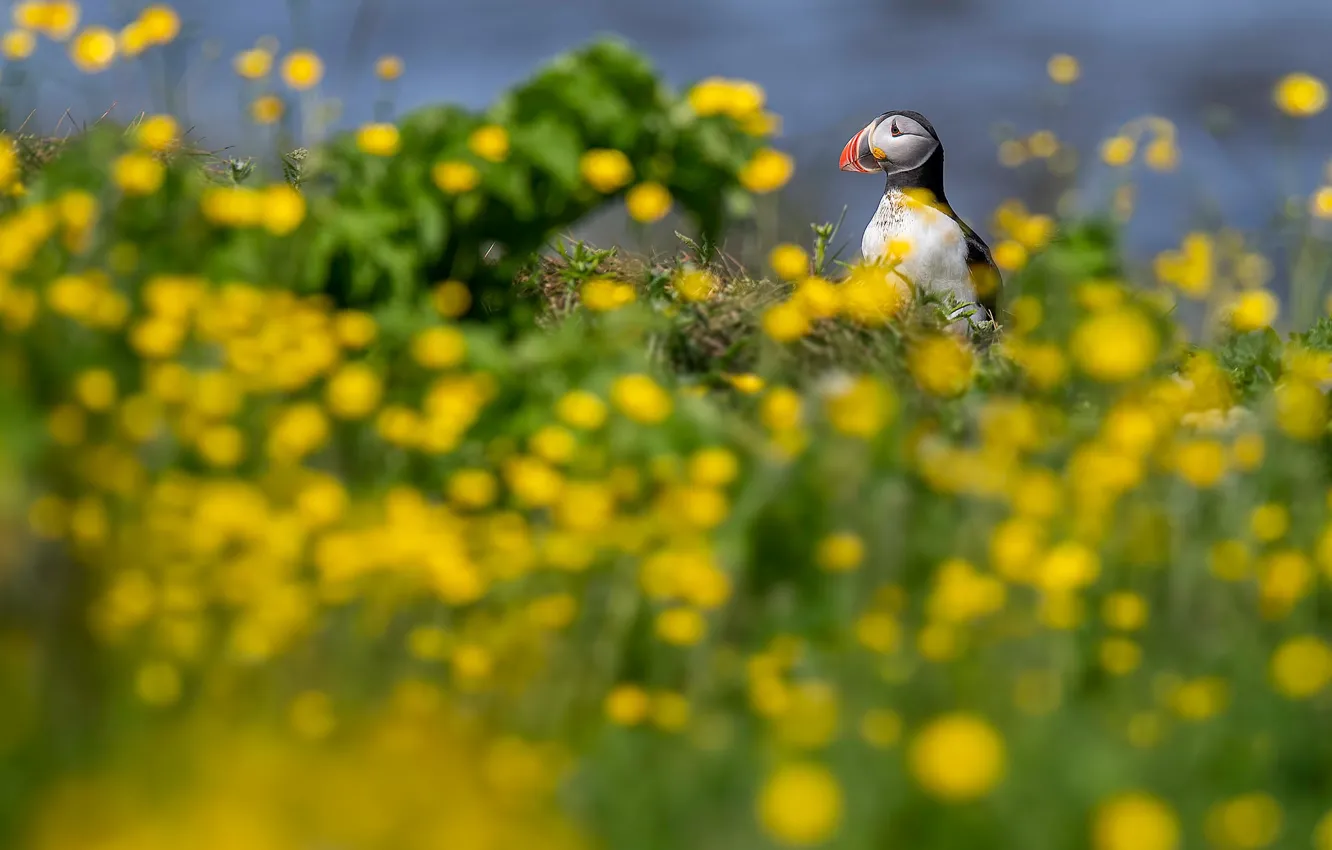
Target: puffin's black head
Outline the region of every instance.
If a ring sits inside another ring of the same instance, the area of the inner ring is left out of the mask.
[[[936,131],[928,120],[920,113],[902,110],[886,112],[872,121],[849,141],[841,154],[840,167],[842,171],[864,173],[886,173],[891,180],[894,174],[906,177],[909,173],[924,171],[926,165],[937,159],[941,173],[942,147]]]

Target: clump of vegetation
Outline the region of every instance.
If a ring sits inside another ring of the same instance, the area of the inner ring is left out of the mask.
[[[789,178],[791,161],[769,147],[760,88],[711,78],[677,97],[628,48],[606,42],[561,59],[481,116],[435,107],[291,154],[271,180],[235,159],[211,176],[180,155],[182,130],[169,116],[146,116],[131,128],[93,127],[38,158],[0,144],[0,710],[0,827],[6,844],[39,850],[107,844],[153,847],[971,847],[983,844],[1107,850],[1332,845],[1332,647],[1326,614],[1332,571],[1327,385],[1332,376],[1332,325],[1323,317],[1284,337],[1275,330],[1280,304],[1251,248],[1192,233],[1143,280],[1133,279],[1116,239],[1125,203],[1098,216],[1059,218],[1007,203],[996,216],[995,257],[1007,270],[1003,325],[962,339],[888,262],[839,265],[827,254],[837,226],[815,226],[810,246],[774,245],[766,269],[744,268],[725,253],[725,225]],[[693,221],[673,252],[643,258],[553,237],[588,212],[622,200],[632,218],[651,222],[677,202]],[[107,47],[104,30],[69,28],[74,61],[94,71],[127,45],[148,49],[173,37],[171,10],[155,5]],[[1110,168],[1173,166],[1173,135],[1157,120],[1132,125],[1101,151]],[[1298,75],[1278,87],[1278,104],[1293,116],[1319,111],[1322,85]],[[1057,161],[1061,143],[1047,131],[1005,141],[1005,161]],[[22,31],[51,35],[73,4],[23,2]],[[298,50],[279,64],[286,85],[307,92],[319,78],[318,58]],[[1312,193],[1305,251],[1329,255],[1315,218],[1332,214],[1332,188]],[[1208,307],[1205,335],[1185,334],[1176,307],[1193,299]],[[276,59],[259,47],[237,59],[242,75],[262,79]],[[1077,64],[1061,56],[1050,75],[1071,85]]]

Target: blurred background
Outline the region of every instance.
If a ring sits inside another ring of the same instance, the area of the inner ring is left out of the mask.
[[[845,141],[872,117],[891,108],[917,109],[933,120],[946,146],[948,196],[959,213],[989,237],[989,214],[1004,197],[1021,196],[1036,211],[1053,211],[1056,195],[1045,161],[1005,168],[996,156],[997,140],[1049,128],[1081,153],[1077,202],[1084,208],[1104,203],[1115,175],[1096,161],[1096,145],[1133,117],[1156,113],[1178,124],[1182,160],[1174,174],[1144,172],[1129,240],[1140,256],[1177,244],[1181,231],[1196,226],[1259,229],[1274,218],[1286,196],[1306,197],[1332,152],[1332,112],[1297,125],[1279,119],[1270,97],[1274,80],[1293,70],[1328,76],[1332,5],[1323,0],[1125,0],[1113,3],[1024,0],[1000,3],[977,0],[677,0],[665,4],[615,0],[272,0],[177,0],[185,36],[163,51],[91,78],[76,71],[57,45],[46,43],[26,67],[27,85],[18,93],[12,72],[5,75],[11,125],[26,119],[28,130],[54,127],[67,109],[76,121],[94,121],[113,101],[121,119],[169,105],[195,125],[207,148],[230,146],[239,157],[263,154],[242,112],[241,81],[231,72],[231,57],[264,35],[276,37],[282,49],[313,47],[329,64],[321,93],[344,104],[336,126],[349,127],[370,119],[380,87],[372,66],[381,54],[398,54],[407,64],[395,97],[396,112],[442,101],[483,109],[496,95],[557,55],[599,33],[616,33],[643,50],[671,82],[681,86],[713,74],[760,82],[784,124],[779,143],[797,157],[797,177],[781,201],[778,236],[807,240],[809,221],[836,220],[845,205],[852,253],[880,195],[876,179],[837,172],[835,163]],[[122,26],[145,4],[137,0],[85,2],[84,22]],[[1053,85],[1046,76],[1046,62],[1055,53],[1069,53],[1081,62],[1081,79],[1069,89]],[[624,237],[617,215],[589,224],[582,235],[607,241]]]

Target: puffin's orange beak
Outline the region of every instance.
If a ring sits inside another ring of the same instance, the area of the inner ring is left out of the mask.
[[[839,166],[841,171],[860,173],[873,173],[880,170],[880,166],[870,150],[869,138],[873,123],[860,131],[847,143],[841,154]]]

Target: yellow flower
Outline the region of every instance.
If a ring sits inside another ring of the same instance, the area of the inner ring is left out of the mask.
[[[268,75],[272,69],[273,57],[271,53],[260,48],[255,48],[239,52],[233,60],[233,67],[238,76],[255,81]]]
[[[372,123],[363,126],[357,131],[356,140],[358,149],[365,153],[373,156],[390,157],[394,155],[399,151],[401,143],[400,133],[397,127],[390,123]]]
[[[178,13],[170,6],[163,4],[155,4],[144,8],[140,13],[138,21],[146,37],[151,44],[161,45],[169,43],[177,37],[181,27],[181,23]]]
[[[300,91],[311,89],[320,82],[324,74],[324,65],[322,61],[314,52],[306,50],[298,50],[287,55],[282,64],[281,73],[284,80],[290,88]]]
[[[459,281],[450,280],[439,284],[432,293],[432,304],[437,312],[445,318],[457,318],[466,314],[472,305],[472,297],[466,285]]]
[[[825,279],[812,276],[806,278],[799,283],[791,299],[810,320],[820,320],[834,317],[841,307],[843,290]]]
[[[1332,850],[1332,810],[1331,810],[1321,818],[1316,825],[1314,830],[1313,843],[1314,850]]]
[[[1094,812],[1092,823],[1092,850],[1176,850],[1180,842],[1180,828],[1178,817],[1166,803],[1148,793],[1133,791],[1119,794],[1101,803]]]
[[[1080,78],[1080,66],[1076,58],[1067,54],[1056,54],[1050,58],[1047,64],[1047,71],[1051,80],[1060,85],[1071,85]]]
[[[1277,423],[1282,432],[1293,439],[1309,442],[1317,439],[1325,433],[1328,419],[1328,398],[1316,385],[1304,380],[1291,380],[1280,383],[1275,390]]]
[[[417,334],[413,340],[411,349],[413,357],[417,363],[429,369],[447,369],[462,363],[466,354],[466,340],[456,328],[439,326],[429,328]]]
[[[666,643],[678,646],[689,646],[699,643],[706,631],[706,623],[701,613],[696,608],[676,607],[661,612],[656,619],[655,628],[656,634]]]
[[[869,709],[862,717],[859,728],[862,739],[872,747],[879,749],[886,749],[893,746],[900,740],[902,728],[902,718],[895,712],[883,709]]]
[[[449,478],[446,489],[449,500],[461,507],[480,510],[489,506],[496,500],[498,492],[498,482],[493,474],[483,469],[463,469],[454,473]]]
[[[1122,167],[1128,165],[1132,160],[1136,152],[1136,144],[1132,138],[1123,135],[1119,135],[1106,140],[1101,145],[1100,154],[1103,161],[1113,167]]]
[[[375,74],[379,79],[387,81],[395,80],[401,77],[404,71],[404,62],[400,57],[393,55],[381,56],[376,62],[375,67]]]
[[[117,158],[112,165],[112,179],[127,195],[140,196],[153,194],[161,188],[166,176],[166,167],[154,157],[145,153],[128,153]]]
[[[1256,539],[1265,543],[1275,542],[1285,535],[1290,525],[1290,515],[1285,506],[1278,503],[1268,503],[1255,508],[1250,517],[1250,528]]]
[[[506,129],[498,125],[484,125],[473,131],[468,137],[468,146],[472,153],[484,160],[497,163],[505,160],[508,156],[510,148],[510,142],[509,135]]]
[[[1242,333],[1270,327],[1279,314],[1279,302],[1275,295],[1264,289],[1249,289],[1239,294],[1230,310],[1230,321],[1233,328]]]
[[[872,378],[862,376],[854,379],[846,386],[838,388],[829,395],[825,407],[827,417],[833,428],[843,434],[864,439],[871,439],[895,417],[897,405],[897,400],[886,386]]]
[[[442,191],[448,194],[460,194],[472,191],[480,184],[481,174],[475,167],[468,163],[459,161],[443,161],[433,165],[431,174],[433,182]]]
[[[739,176],[741,184],[748,190],[757,194],[770,193],[782,187],[789,181],[794,169],[793,159],[787,154],[769,148],[765,148],[757,152],[754,156],[742,169]]]
[[[1307,699],[1318,694],[1332,682],[1332,647],[1316,636],[1307,635],[1288,639],[1279,646],[1272,656],[1270,664],[1270,675],[1274,686],[1279,693],[1290,699]]]
[[[607,716],[611,721],[619,725],[630,726],[642,723],[647,717],[651,705],[648,693],[639,686],[626,684],[615,687],[607,696],[604,703],[604,709]]]
[[[1103,640],[1099,647],[1099,656],[1101,665],[1105,670],[1113,675],[1122,676],[1127,675],[1137,668],[1141,661],[1142,651],[1139,645],[1131,640],[1121,637],[1111,637]]]
[[[631,304],[636,300],[636,294],[632,285],[618,282],[608,278],[597,278],[584,283],[580,291],[580,299],[583,306],[595,312],[609,312]]]
[[[1172,136],[1163,136],[1153,140],[1147,147],[1144,153],[1144,160],[1148,167],[1157,171],[1172,171],[1177,167],[1179,158],[1179,150]]]
[[[809,275],[809,255],[803,248],[797,245],[787,243],[779,245],[769,253],[769,263],[775,273],[784,280],[796,280]]]
[[[1148,615],[1148,606],[1146,601],[1141,595],[1125,590],[1107,595],[1102,605],[1102,618],[1110,628],[1125,631],[1133,631],[1141,628],[1146,623]]]
[[[74,393],[79,402],[89,410],[102,411],[110,409],[117,399],[117,385],[114,375],[106,369],[93,369],[84,372],[77,376],[74,386]]]
[[[787,301],[775,305],[765,310],[761,317],[761,326],[766,335],[775,341],[785,343],[796,341],[806,335],[811,329],[809,318],[796,301]]]
[[[115,34],[107,28],[95,26],[80,32],[70,45],[69,52],[73,62],[83,73],[96,73],[106,70],[114,61],[118,46]]]
[[[839,532],[827,536],[820,540],[815,550],[815,561],[820,568],[828,572],[849,572],[858,568],[864,559],[864,544],[859,536],[850,532]]]
[[[650,223],[660,220],[670,211],[673,201],[670,192],[661,183],[649,181],[641,183],[630,189],[625,198],[626,208],[632,219],[643,223]]]
[[[1064,592],[1078,589],[1094,583],[1100,574],[1100,560],[1096,553],[1081,543],[1067,541],[1054,546],[1045,556],[1040,563],[1037,574],[1037,580],[1041,587],[1052,592]]]
[[[7,31],[0,39],[0,52],[7,59],[16,61],[26,59],[35,51],[36,39],[32,31],[21,29]]]
[[[1321,186],[1310,198],[1310,213],[1315,217],[1326,220],[1332,218],[1332,186]]]
[[[1280,804],[1268,794],[1256,792],[1240,795],[1218,803],[1209,808],[1204,819],[1203,831],[1206,839],[1212,846],[1229,850],[1259,850],[1273,843],[1280,836],[1283,818]]]
[[[593,149],[584,153],[580,158],[580,172],[584,181],[597,191],[603,194],[614,192],[628,184],[633,179],[634,169],[629,159],[622,151],[611,149]]]
[[[1193,486],[1200,489],[1208,489],[1219,483],[1227,469],[1227,456],[1224,445],[1218,441],[1210,439],[1184,441],[1175,447],[1173,461],[1174,468],[1178,475]]]
[[[616,379],[611,390],[611,401],[620,412],[634,421],[646,424],[655,424],[664,421],[671,413],[673,406],[671,396],[650,377],[644,374],[629,374]]]
[[[844,808],[842,791],[835,776],[824,766],[813,763],[796,762],[783,765],[768,777],[760,789],[756,805],[758,823],[770,837],[784,846],[805,847],[824,843],[834,835],[840,827]]]
[[[241,431],[234,426],[227,424],[217,424],[205,428],[198,438],[197,447],[202,458],[212,467],[222,469],[234,467],[243,458],[245,451],[245,439]]]
[[[383,394],[383,381],[373,369],[362,363],[353,363],[344,366],[329,378],[327,389],[327,401],[330,412],[339,419],[362,419],[372,413],[378,406]]]
[[[672,283],[675,290],[685,301],[694,302],[707,301],[719,287],[719,283],[715,275],[705,269],[686,268],[677,273]]]
[[[1069,345],[1074,360],[1083,372],[1096,380],[1108,383],[1121,383],[1142,375],[1155,361],[1161,343],[1155,328],[1140,311],[1130,308],[1117,308],[1095,314],[1079,324],[1072,334]]]
[[[270,94],[258,97],[252,103],[250,109],[251,118],[258,124],[266,125],[275,123],[281,119],[285,112],[285,104],[279,96]]]
[[[168,150],[176,144],[179,137],[179,128],[175,119],[167,115],[156,115],[144,119],[136,129],[136,137],[139,144],[148,149],[159,152]]]
[[[1326,86],[1321,80],[1306,73],[1293,73],[1281,78],[1274,91],[1274,99],[1279,109],[1289,115],[1302,118],[1316,115],[1324,109],[1327,103],[1328,95]]]
[[[1049,158],[1059,151],[1059,143],[1057,137],[1051,130],[1039,130],[1029,136],[1026,146],[1034,157],[1043,158]]]
[[[572,457],[578,446],[576,437],[566,429],[553,425],[546,425],[531,436],[528,442],[530,451],[536,456],[549,463],[557,465],[567,463]]]
[[[697,450],[690,458],[687,466],[689,481],[703,487],[724,487],[735,479],[739,471],[739,462],[734,453],[725,448],[715,447]]]
[[[916,735],[910,746],[908,758],[910,771],[918,784],[931,795],[948,802],[961,802],[985,797],[1002,779],[1005,771],[1006,756],[1004,741],[991,725],[981,717],[964,713],[954,713],[937,717]]]
[[[556,404],[556,416],[564,423],[583,430],[594,430],[600,427],[606,419],[607,409],[605,402],[590,392],[576,390],[565,394]]]
[[[1001,165],[1007,168],[1018,168],[1028,160],[1028,148],[1022,141],[1015,139],[1006,139],[1000,143],[997,150],[998,160]]]
[[[974,359],[971,348],[952,334],[931,334],[911,344],[907,354],[908,369],[919,387],[929,394],[940,397],[952,397],[962,394],[970,387],[974,368]]]
[[[286,235],[296,230],[304,219],[306,211],[306,202],[300,191],[286,183],[276,183],[265,189],[259,197],[260,222],[267,231],[278,236]]]

